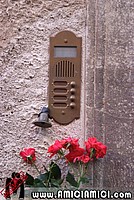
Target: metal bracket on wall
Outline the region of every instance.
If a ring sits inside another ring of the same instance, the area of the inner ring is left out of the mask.
[[[75,37],[77,36],[73,33],[69,31],[62,31],[55,36],[50,38],[50,55],[49,78],[49,103],[50,115],[54,120],[60,124],[68,124],[74,120],[80,117],[80,99],[81,77],[81,58],[82,38],[80,37]]]
[[[41,110],[41,111],[38,115],[39,119],[38,117],[38,121],[34,121],[33,124],[40,127],[44,128],[48,128],[52,126],[52,125],[49,121],[49,109],[47,107],[43,107]]]

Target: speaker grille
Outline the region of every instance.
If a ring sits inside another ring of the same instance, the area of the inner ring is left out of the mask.
[[[74,77],[75,71],[75,67],[73,63],[69,61],[65,60],[67,61],[61,61],[57,63],[56,62],[55,69],[55,77]]]

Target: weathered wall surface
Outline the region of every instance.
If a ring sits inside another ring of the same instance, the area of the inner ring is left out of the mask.
[[[132,105],[134,92],[133,91],[132,50],[132,21],[133,14],[132,11],[133,4],[131,0],[124,0],[120,1],[116,0],[77,0],[73,1],[57,0],[52,1],[44,0],[21,0],[17,1],[9,0],[1,0],[0,5],[1,10],[0,27],[0,49],[1,53],[0,60],[0,86],[1,92],[0,117],[1,121],[0,126],[0,167],[1,171],[0,177],[5,177],[10,174],[14,170],[30,170],[27,166],[21,163],[18,154],[22,148],[31,146],[36,148],[39,160],[37,164],[40,165],[43,156],[46,161],[45,155],[48,146],[57,138],[61,138],[67,135],[80,137],[81,141],[90,136],[95,136],[108,146],[108,152],[105,159],[97,162],[91,166],[90,173],[92,177],[91,186],[101,188],[105,187],[114,189],[121,188],[133,188],[134,165],[133,160],[133,145],[134,140],[133,129],[133,114]],[[41,107],[48,104],[48,100],[47,89],[48,85],[49,49],[49,37],[63,30],[69,30],[82,37],[83,48],[82,55],[82,79],[81,102],[81,118],[66,126],[62,126],[53,122],[52,128],[44,130],[35,127],[32,123],[37,117]]]
[[[95,1],[89,1],[88,14],[88,35],[87,37],[91,45],[88,46],[89,60],[87,60],[87,80],[89,80],[87,84],[87,117],[86,115],[87,123],[87,138],[90,132],[106,144],[108,147],[107,155],[105,160],[96,162],[93,167],[93,186],[101,188],[124,189],[133,189],[134,185],[133,179],[134,173],[134,160],[133,153],[134,135],[133,128],[134,118],[133,101],[134,73],[132,66],[133,46],[133,30],[132,26],[133,18],[133,13],[132,11],[133,5],[132,1],[123,0],[121,1],[111,0]]]
[[[104,176],[104,185],[110,187],[134,189],[134,183],[132,178],[134,175],[134,146],[133,148],[134,140],[134,108],[134,101],[132,92],[132,88],[134,87],[134,71],[132,60],[133,62],[133,30],[132,26],[133,18],[133,14],[132,9],[134,5],[131,1],[109,1],[106,5],[106,40],[105,63],[105,67],[104,84],[105,88],[104,95],[104,108],[107,112],[104,117],[105,129],[105,134],[106,142],[109,147],[109,153],[108,155],[109,159],[107,159],[104,165],[104,169],[108,168],[107,169]],[[113,175],[110,177],[111,172]]]
[[[0,52],[1,50],[0,59],[0,99],[0,153],[0,177],[10,176],[11,172],[15,170],[26,170],[31,169],[20,162],[21,159],[17,157],[21,149],[25,147],[32,147],[36,148],[38,157],[38,165],[40,165],[40,160],[43,160],[42,156],[46,157],[46,153],[48,146],[52,144],[56,138],[60,139],[60,138],[71,135],[83,138],[81,134],[82,120],[77,120],[67,126],[62,126],[52,121],[53,125],[51,129],[42,130],[36,127],[31,123],[35,120],[37,120],[37,116],[40,111],[41,107],[48,104],[48,97],[47,93],[48,85],[49,49],[49,40],[50,36],[53,36],[60,31],[67,30],[73,31],[78,36],[83,37],[83,45],[84,47],[85,29],[85,5],[83,0],[64,1],[58,0],[53,1],[45,0],[21,0],[17,1],[9,0],[8,1],[2,0],[0,3],[1,12],[0,25]],[[85,55],[84,48],[83,49],[83,55]],[[47,159],[44,158],[44,163]]]

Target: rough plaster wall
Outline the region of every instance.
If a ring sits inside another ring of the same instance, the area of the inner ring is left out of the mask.
[[[0,177],[6,177],[11,175],[11,172],[21,170],[25,171],[27,170],[31,171],[29,166],[23,164],[18,156],[23,147],[35,147],[38,154],[37,165],[41,167],[40,161],[44,159],[44,164],[47,160],[46,153],[48,146],[51,145],[54,140],[67,136],[80,137],[82,142],[84,136],[83,129],[82,131],[83,123],[82,118],[66,126],[62,126],[52,121],[52,128],[46,129],[37,128],[31,123],[35,120],[37,120],[37,116],[40,111],[41,107],[48,104],[48,100],[47,89],[48,85],[49,49],[49,37],[54,35],[60,31],[65,30],[73,31],[77,36],[81,36],[83,39],[83,46],[85,41],[85,4],[84,0],[68,0],[70,1],[56,0],[52,1],[46,0],[21,0],[17,1],[13,0],[1,0],[0,3],[0,60],[0,88],[1,92],[0,99],[0,165]],[[83,93],[81,99],[82,104],[81,109],[81,116],[83,116]],[[85,50],[83,47],[83,61],[84,60]],[[33,169],[33,174],[36,174]]]
[[[107,157],[104,159],[93,164],[93,186],[99,188],[109,188],[115,190],[132,190],[134,187],[133,176],[134,178],[134,159],[133,155],[134,146],[133,148],[134,140],[134,121],[133,98],[134,78],[133,80],[134,73],[133,68],[133,18],[134,16],[132,11],[133,7],[133,2],[129,0],[124,0],[120,1],[116,0],[108,0],[96,1],[92,0],[88,2],[88,35],[87,37],[91,44],[87,48],[87,52],[89,52],[89,61],[87,58],[87,110],[86,125],[87,138],[90,133],[106,144],[108,148]]]

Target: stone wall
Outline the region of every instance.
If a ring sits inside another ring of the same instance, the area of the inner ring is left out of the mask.
[[[132,1],[122,0],[123,1],[113,0],[106,0],[98,1],[90,0],[88,6],[88,33],[87,40],[91,42],[87,49],[88,54],[87,63],[87,90],[86,94],[87,98],[86,121],[86,132],[88,137],[90,132],[106,144],[108,148],[107,156],[104,160],[96,162],[93,167],[93,186],[101,188],[110,188],[114,190],[127,189],[133,189],[134,183],[133,181],[134,171],[133,147],[134,139],[133,125],[134,121],[133,98],[134,75],[132,59],[133,43],[133,31],[132,27],[133,17],[132,9],[133,5]]]

